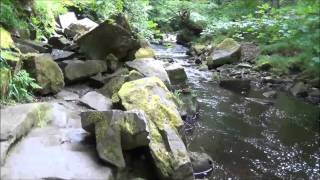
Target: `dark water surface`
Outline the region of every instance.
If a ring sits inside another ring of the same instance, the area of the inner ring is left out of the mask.
[[[186,48],[176,45],[170,48],[155,45],[153,46],[157,51],[157,55],[161,57],[172,57],[175,62],[184,66],[188,76],[188,83],[198,96],[198,100],[200,105],[200,119],[194,130],[188,137],[187,143],[189,150],[208,153],[214,159],[214,171],[210,179],[284,179],[295,178],[312,179],[320,179],[319,171],[320,161],[319,134],[319,121],[320,107],[307,104],[283,93],[279,93],[276,99],[274,99],[274,105],[263,105],[247,100],[246,97],[262,98],[262,92],[252,90],[246,96],[229,91],[220,87],[216,83],[211,81],[212,72],[208,71],[199,71],[196,66],[190,66],[185,55]]]

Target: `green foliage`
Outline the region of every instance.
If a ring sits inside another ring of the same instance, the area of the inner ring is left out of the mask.
[[[18,9],[20,8],[11,0],[1,0],[0,7],[0,22],[2,25],[8,29],[24,29],[28,26],[25,20],[26,19],[21,18],[21,14],[20,16]]]
[[[9,85],[9,89],[8,98],[20,102],[29,102],[33,100],[33,97],[32,92],[37,89],[42,88],[37,84],[35,83],[35,79],[31,78],[28,73],[24,70],[22,70],[13,76],[13,77]]]

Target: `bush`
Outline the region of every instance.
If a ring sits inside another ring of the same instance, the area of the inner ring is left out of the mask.
[[[7,29],[26,29],[28,26],[26,19],[22,18],[22,14],[18,14],[22,11],[18,11],[20,7],[11,0],[1,0],[0,7],[0,21],[1,25],[5,27]]]

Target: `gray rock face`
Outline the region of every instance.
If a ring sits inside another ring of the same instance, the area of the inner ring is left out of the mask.
[[[28,133],[33,126],[40,121],[44,120],[49,116],[45,115],[50,112],[50,105],[45,103],[33,103],[27,104],[18,105],[1,109],[1,136],[0,134],[1,142],[1,164],[3,164],[5,160],[7,151],[17,140],[23,136]]]
[[[171,65],[165,68],[165,69],[169,77],[170,81],[172,85],[183,85],[185,84],[187,80],[187,76],[185,71],[183,67],[179,65]]]
[[[239,92],[244,92],[242,91],[246,92],[250,90],[250,80],[248,79],[237,79],[229,78],[231,79],[226,79],[220,80],[219,86],[220,85],[222,87],[232,91]]]
[[[127,22],[124,16],[120,16],[122,20],[122,24],[112,22],[109,20],[107,20],[89,32],[77,39],[77,43],[80,47],[80,50],[86,54],[86,55],[92,59],[105,59],[107,55],[111,53],[116,56],[119,60],[124,61],[130,60],[134,59],[134,55],[136,51],[140,48],[140,44],[138,40],[131,31]]]
[[[112,108],[112,103],[111,99],[107,98],[101,94],[95,91],[90,91],[92,92],[88,92],[88,93],[81,97],[80,102],[81,102],[96,110],[100,111],[104,111],[109,110]]]
[[[53,49],[51,53],[52,58],[53,56],[54,61],[61,61],[73,58],[75,55],[75,53],[70,51],[68,51],[57,49]]]
[[[166,71],[163,66],[163,62],[158,60],[150,59],[137,59],[137,60],[126,62],[126,66],[139,72],[142,74],[146,77],[157,77],[163,81],[166,85],[170,85],[170,82],[169,77]]]
[[[216,48],[213,52],[208,59],[207,64],[209,69],[211,69],[216,68],[225,64],[228,64],[239,61],[241,57],[241,45],[232,39],[231,38],[227,38],[216,47]]]
[[[134,111],[126,112],[118,110],[112,110],[110,111],[94,111],[82,112],[81,117],[82,127],[87,131],[96,136],[97,150],[100,158],[105,161],[114,165],[119,168],[125,168],[125,163],[124,158],[122,152],[122,148],[127,150],[143,146],[147,146],[149,142],[149,133],[147,121],[143,112],[144,111]]]
[[[68,82],[72,82],[80,80],[85,79],[96,74],[107,71],[107,66],[105,62],[104,61],[96,60],[81,61],[79,60],[67,60],[60,63],[60,67],[62,67],[64,73],[65,79]]]

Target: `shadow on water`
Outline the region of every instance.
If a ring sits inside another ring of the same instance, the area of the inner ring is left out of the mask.
[[[200,71],[194,66],[190,66],[183,55],[187,49],[175,44],[172,48],[167,49],[160,46],[153,46],[157,51],[157,55],[161,57],[173,57],[175,62],[184,66],[188,77],[189,84],[198,96],[200,108],[199,116],[200,120],[196,125],[193,132],[188,136],[187,141],[188,148],[193,151],[205,152],[212,156],[214,163],[214,172],[210,179],[232,178],[237,179],[254,179],[258,178],[269,179],[295,178],[312,179],[319,179],[320,152],[319,143],[319,120],[320,108],[300,101],[292,97],[280,92],[272,105],[263,105],[246,99],[246,97],[255,98],[262,98],[262,92],[251,90],[246,96],[223,89],[217,84],[211,81],[211,71]]]

